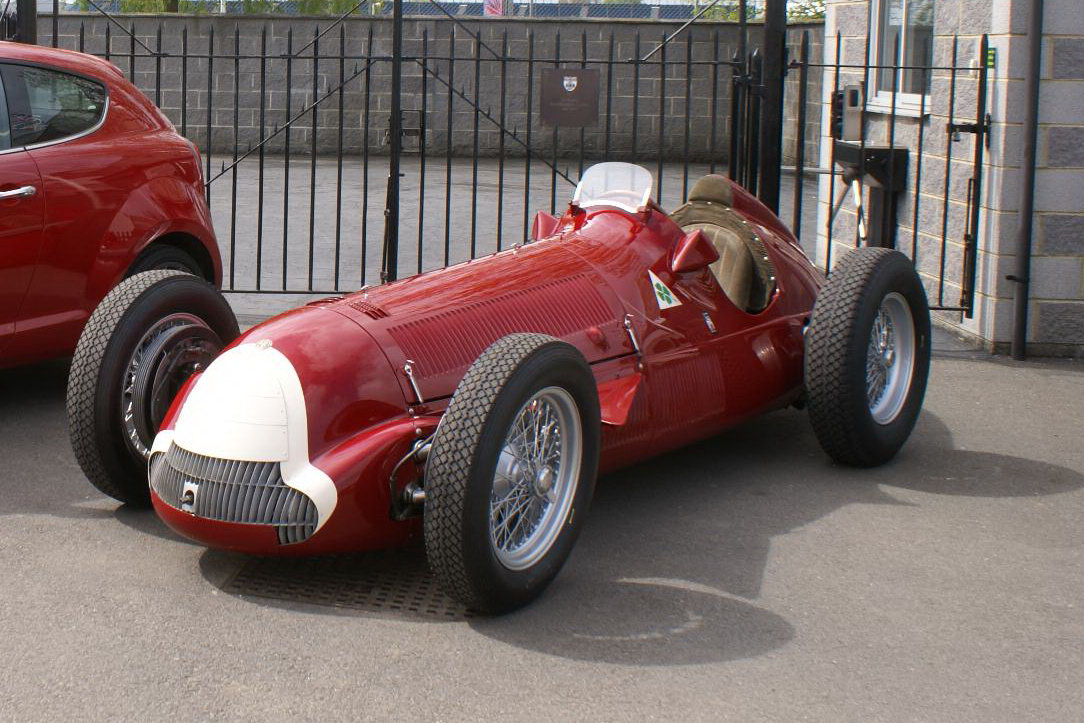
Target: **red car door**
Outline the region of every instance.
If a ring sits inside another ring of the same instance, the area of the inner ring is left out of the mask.
[[[45,206],[43,188],[36,164],[27,151],[19,147],[12,147],[11,121],[2,82],[0,84],[0,355],[14,330],[14,324],[32,278],[41,245]]]
[[[9,351],[10,355],[30,348],[40,355],[64,354],[91,312],[84,307],[88,274],[93,264],[108,261],[99,257],[99,239],[124,200],[130,181],[115,176],[128,167],[115,147],[105,154],[93,141],[106,113],[107,88],[92,79],[40,66],[10,64],[0,67],[7,92],[13,143],[26,146],[41,177],[41,187],[49,198],[41,234],[41,248],[31,285],[16,321],[16,341]]]

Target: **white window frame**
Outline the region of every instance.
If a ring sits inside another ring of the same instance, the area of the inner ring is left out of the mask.
[[[889,65],[890,59],[881,59],[881,37],[882,33],[881,16],[885,3],[892,0],[869,0],[869,39],[873,65]],[[897,91],[895,95],[895,104],[894,109],[897,116],[918,117],[922,115],[929,115],[931,97],[927,95]],[[888,114],[893,112],[893,92],[879,88],[882,71],[891,73],[878,68],[870,68],[870,87],[875,91],[867,100],[867,112]],[[903,27],[906,29],[908,4],[905,0]],[[905,48],[901,46],[901,58],[906,56]],[[903,36],[907,37],[905,29]]]

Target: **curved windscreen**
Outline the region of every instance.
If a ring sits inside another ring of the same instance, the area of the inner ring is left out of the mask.
[[[633,164],[621,162],[608,162],[595,165],[586,170],[581,178],[574,195],[573,204],[581,208],[603,205],[616,207],[634,213],[646,206],[651,198],[653,180],[650,172],[644,168]]]

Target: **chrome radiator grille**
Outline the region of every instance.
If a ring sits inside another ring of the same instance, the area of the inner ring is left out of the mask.
[[[166,453],[153,455],[150,464],[150,484],[160,499],[171,506],[203,518],[226,522],[275,526],[280,545],[302,542],[313,534],[318,520],[317,510],[310,497],[284,484],[279,463],[225,460],[196,454],[172,444]]]

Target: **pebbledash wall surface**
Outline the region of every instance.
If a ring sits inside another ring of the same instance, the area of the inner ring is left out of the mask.
[[[234,51],[240,48],[237,142],[241,149],[259,140],[261,34],[267,29],[265,136],[285,121],[287,35],[292,29],[294,54],[311,56],[292,60],[291,111],[295,113],[312,101],[312,50],[298,53],[318,29],[325,30],[335,19],[270,16],[232,16],[116,15],[123,28],[134,27],[138,39],[155,50],[160,26],[163,57],[159,87],[157,61],[115,25],[109,29],[111,60],[127,74],[134,44],[135,82],[152,100],[160,89],[160,106],[179,126],[182,103],[187,107],[188,135],[203,149],[226,155],[234,152]],[[484,43],[499,51],[506,34],[510,61],[507,66],[506,124],[524,138],[526,126],[528,36],[532,36],[535,56],[531,147],[549,157],[555,135],[539,120],[539,79],[542,68],[551,66],[558,36],[562,66],[579,67],[586,41],[588,66],[600,68],[600,123],[584,131],[587,157],[599,160],[605,148],[606,71],[611,33],[615,57],[610,124],[610,159],[633,159],[632,132],[634,69],[630,62],[639,34],[641,53],[646,53],[682,24],[676,21],[584,20],[470,18],[465,24],[478,30]],[[690,160],[726,162],[732,74],[729,66],[686,65],[689,41],[693,61],[729,60],[739,47],[737,24],[698,22],[666,48],[667,72],[664,84],[659,76],[658,55],[640,67],[636,157],[644,162],[657,158],[660,119],[663,123],[663,154],[680,163],[685,151],[686,75],[689,71]],[[349,18],[319,42],[318,93],[338,86],[340,46],[347,56],[365,56],[370,28],[373,34],[373,54],[387,56],[392,48],[390,18]],[[404,41],[407,56],[419,56],[424,31],[428,36],[429,66],[447,78],[451,20],[406,19]],[[104,55],[108,19],[93,13],[63,14],[59,19],[59,46]],[[390,62],[378,62],[371,68],[369,152],[383,152],[390,105]],[[342,104],[346,152],[359,153],[363,141],[364,75],[348,82]],[[444,153],[447,136],[447,89],[431,76],[427,89],[427,148]],[[461,29],[456,30],[455,86],[469,99],[474,99],[474,41]],[[474,111],[470,104],[457,96],[453,112],[453,154],[472,156]],[[497,115],[499,109],[500,63],[481,50],[479,105]],[[323,103],[317,116],[317,154],[336,153],[339,117],[337,96]],[[808,104],[807,159],[816,159],[819,139],[820,70],[814,68]],[[421,108],[421,66],[412,62],[403,65],[403,108]],[[820,62],[823,39],[822,24],[792,25],[788,40],[796,46],[805,30],[810,32],[812,61]],[[493,156],[498,152],[500,132],[483,118],[479,129],[479,156]],[[786,105],[785,158],[794,159],[797,102],[792,92]],[[305,116],[290,127],[294,153],[310,149],[311,117]],[[559,155],[578,155],[580,130],[562,128],[556,139]],[[181,43],[184,29],[188,33],[187,93],[182,93]],[[52,16],[40,15],[39,43],[52,44]],[[206,120],[209,92],[212,105],[212,143],[207,143]],[[215,55],[209,79],[206,57],[213,29]],[[283,152],[284,133],[267,145],[268,152]],[[750,49],[758,44],[759,26],[751,25]],[[523,155],[515,142],[506,142],[507,155]],[[352,58],[343,64],[348,77],[357,62]],[[712,123],[713,84],[716,118]],[[659,92],[666,98],[660,109]]]
[[[1034,227],[1029,296],[1028,353],[1037,355],[1084,356],[1084,17],[1079,0],[1046,0],[1042,51]],[[988,34],[997,59],[988,79],[988,108],[993,121],[983,172],[976,289],[976,310],[973,320],[946,311],[935,315],[938,322],[998,353],[1006,353],[1012,336],[1014,283],[1005,278],[1015,273],[1015,245],[1023,170],[1029,11],[1033,0],[933,0],[934,64],[949,65],[952,35],[959,35],[959,65],[977,67],[981,34]],[[919,222],[918,267],[930,289],[936,282],[941,223],[941,201],[944,197],[944,137],[948,106],[946,73],[934,72],[929,100]],[[827,0],[825,57],[835,57],[837,31],[842,37],[842,63],[863,64],[871,0]],[[967,166],[973,141],[965,134],[952,163],[960,162],[961,172],[953,172],[948,225],[947,268],[956,271],[947,275],[948,291],[958,294],[965,219]],[[848,208],[837,217],[835,260],[854,237],[854,214]],[[907,190],[900,211],[900,236],[910,240],[915,171],[912,161]],[[831,202],[826,179],[822,179],[819,202],[819,253],[825,248],[825,226]],[[914,149],[918,119],[897,122],[896,142]],[[868,130],[872,139],[884,138],[888,113],[873,111]],[[958,98],[957,121],[972,122],[975,94],[968,89],[968,98]],[[827,108],[823,109],[821,165],[828,166]]]

